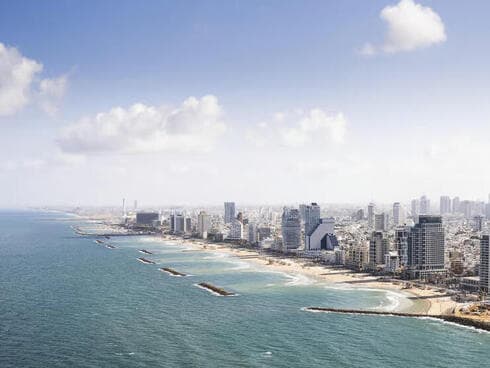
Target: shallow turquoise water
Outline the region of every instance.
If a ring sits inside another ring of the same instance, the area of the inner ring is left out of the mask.
[[[338,290],[303,279],[294,279],[283,274],[263,272],[240,260],[208,252],[184,251],[182,246],[171,245],[145,238],[118,238],[110,241],[119,248],[111,250],[96,244],[90,239],[75,236],[70,229],[71,222],[62,220],[61,215],[27,212],[0,212],[0,367],[408,367],[481,367],[487,364],[490,357],[490,334],[431,320],[385,317],[344,315],[305,312],[300,308],[311,305],[375,308],[393,303],[382,291]],[[194,286],[199,281],[207,281],[239,293],[237,297],[218,297]],[[150,249],[155,254],[145,257],[157,261],[157,265],[146,265],[136,260],[140,248]],[[174,277],[157,270],[164,265],[194,276]]]

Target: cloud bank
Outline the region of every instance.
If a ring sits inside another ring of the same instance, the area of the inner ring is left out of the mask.
[[[226,131],[226,125],[222,119],[223,112],[217,98],[212,95],[207,95],[201,98],[189,97],[177,108],[149,106],[141,103],[137,103],[127,108],[115,107],[106,112],[99,113],[92,117],[86,117],[77,122],[66,127],[58,138],[58,144],[64,152],[85,154],[104,153],[141,153],[166,151],[191,152],[201,152],[211,150],[220,136]]]
[[[381,52],[387,53],[406,52],[422,48],[426,48],[446,41],[445,26],[440,16],[430,8],[416,3],[412,0],[402,0],[396,5],[387,6],[380,12],[380,18],[387,24],[387,30],[384,43],[378,46],[367,42],[361,49],[361,54],[368,56],[374,55]]]

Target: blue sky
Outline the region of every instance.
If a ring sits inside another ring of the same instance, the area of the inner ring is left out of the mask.
[[[117,204],[122,197],[137,198],[143,203],[219,203],[227,198],[246,203],[283,203],[313,200],[333,202],[404,201],[424,193],[434,197],[443,194],[485,198],[490,189],[490,175],[482,172],[489,130],[489,95],[488,2],[387,0],[369,1],[33,1],[0,2],[0,44],[43,66],[42,71],[32,73],[25,103],[15,111],[1,114],[0,206],[40,204]],[[43,95],[39,96],[42,81],[59,81]],[[190,115],[183,102],[193,95],[197,99]],[[382,11],[388,7],[397,7],[394,17],[383,18]],[[362,51],[367,42],[374,47],[374,55],[365,55]],[[130,115],[130,105],[141,103],[146,107]],[[116,137],[99,132],[109,126],[117,130]],[[0,74],[0,91],[9,87]],[[117,106],[124,111],[107,114]],[[79,129],[83,117],[88,128]],[[210,94],[217,100],[200,100]]]

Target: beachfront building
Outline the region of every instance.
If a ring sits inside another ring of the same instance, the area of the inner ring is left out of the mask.
[[[186,231],[186,227],[185,214],[181,213],[174,212],[170,217],[170,231],[172,234],[181,235],[185,233]]]
[[[420,215],[416,225],[410,228],[410,233],[408,239],[408,268],[410,277],[415,278],[430,278],[445,273],[445,256],[444,252],[445,244],[445,236],[441,216]]]
[[[313,232],[317,227],[320,221],[320,206],[316,203],[311,203],[311,205],[307,205],[304,209],[304,218],[303,216],[304,221],[305,227],[304,226],[306,236],[311,235]]]
[[[207,239],[207,234],[210,227],[210,216],[204,211],[200,211],[198,215],[197,232],[199,237],[203,239]]]
[[[330,250],[334,250],[338,245],[337,239],[334,234],[334,228],[335,222],[334,218],[322,218],[317,225],[312,231],[310,235],[306,235],[305,240],[305,250],[309,251]]]
[[[160,217],[159,213],[155,212],[138,212],[136,215],[136,224],[140,226],[152,226],[156,225],[160,221]]]
[[[235,219],[235,202],[224,202],[224,223],[226,224],[228,224],[232,223]]]
[[[399,259],[399,266],[407,266],[408,262],[408,240],[410,228],[405,226],[403,227],[399,227],[395,229],[395,247],[398,253]]]
[[[235,218],[231,224],[228,239],[238,240],[243,239],[243,226],[242,222],[236,219]]]
[[[387,254],[389,250],[389,244],[388,239],[385,238],[383,232],[379,231],[374,231],[371,235],[369,246],[369,268],[374,271],[378,269],[382,265],[384,265],[385,258],[385,254]]]
[[[284,207],[283,211],[281,224],[282,226],[282,235],[283,251],[289,251],[287,250],[297,249],[301,244],[301,223],[300,214],[298,209]]]
[[[488,293],[490,290],[490,235],[482,235],[480,243],[480,286],[481,290]]]
[[[254,223],[250,223],[248,226],[248,242],[253,245],[258,243],[258,229],[256,224]]]

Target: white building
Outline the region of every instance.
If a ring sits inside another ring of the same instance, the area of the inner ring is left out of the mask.
[[[239,221],[235,219],[231,224],[228,239],[231,239],[238,240],[243,238],[243,224]]]
[[[328,250],[332,250],[336,246],[328,236],[329,235],[334,235],[334,228],[335,222],[334,218],[323,218],[319,220],[319,223],[310,235],[306,235],[305,244],[305,250],[310,251],[317,251],[323,249]]]
[[[200,238],[206,239],[207,237],[207,233],[210,227],[210,217],[205,211],[201,211],[198,215],[198,222],[197,231],[199,235]]]

